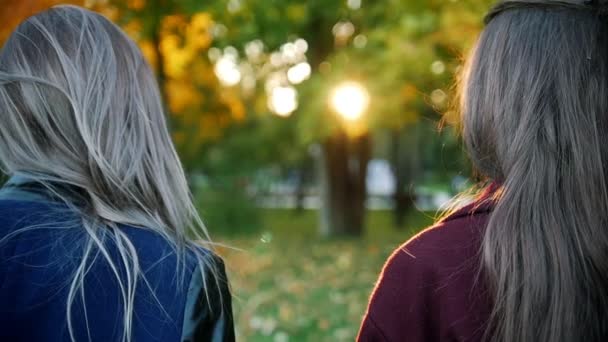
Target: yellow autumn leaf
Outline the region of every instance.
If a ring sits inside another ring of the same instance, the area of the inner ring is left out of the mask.
[[[213,22],[210,14],[202,12],[193,15],[189,24],[186,29],[186,38],[188,47],[195,50],[200,50],[207,49],[210,45],[212,40],[212,36],[210,30],[213,26]]]
[[[218,83],[217,77],[213,70],[213,66],[208,62],[204,59],[200,59],[193,60],[190,70],[190,75],[197,84],[207,87],[216,87]]]
[[[145,41],[141,41],[139,42],[139,46],[143,53],[144,57],[153,69],[156,70],[158,67],[157,49],[153,42],[146,40]]]
[[[178,14],[174,14],[176,15],[167,15],[163,17],[162,22],[162,30],[166,32],[173,31],[180,31],[184,29],[184,28],[187,24],[187,20],[185,16]]]
[[[173,114],[178,115],[188,108],[195,106],[200,106],[202,103],[201,95],[190,82],[184,82],[171,79],[166,82],[165,88],[167,95],[169,108]]]
[[[165,72],[168,77],[177,79],[183,77],[187,70],[188,64],[192,61],[193,57],[192,51],[185,49],[177,49],[173,50],[163,51]]]
[[[140,39],[142,30],[142,25],[141,20],[136,19],[132,19],[134,20],[131,20],[126,24],[122,26],[123,30],[133,39],[137,41],[138,40]]]
[[[146,4],[146,1],[144,0],[128,0],[127,3],[128,8],[132,9],[133,10],[140,10],[144,8]]]

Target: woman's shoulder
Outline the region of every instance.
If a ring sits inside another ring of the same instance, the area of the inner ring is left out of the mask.
[[[75,239],[85,234],[84,229],[78,229],[82,221],[80,214],[73,209],[62,203],[42,200],[14,199],[7,199],[0,197],[0,239],[4,235],[14,235],[15,240],[19,241],[18,236],[22,234],[40,234],[53,233],[70,236]],[[178,258],[176,246],[166,237],[151,229],[124,224],[115,225],[133,245],[138,254],[144,256],[144,263],[148,259],[156,259],[160,262],[173,262]],[[192,268],[201,257],[217,262],[222,260],[210,250],[193,242],[189,242],[183,250],[184,261]],[[7,242],[12,239],[6,239]]]
[[[28,245],[37,240],[48,245],[50,251],[56,252],[63,251],[67,253],[71,251],[78,254],[78,241],[88,235],[82,225],[82,218],[75,210],[62,203],[41,200],[7,199],[0,198],[0,239],[4,238],[2,246],[17,244],[26,240]],[[118,223],[115,227],[107,227],[111,233],[100,235],[100,242],[108,247],[112,255],[113,250],[117,248],[116,230],[127,239],[133,250],[137,252],[139,262],[142,266],[142,271],[148,271],[166,266],[174,271],[178,262],[183,263],[190,272],[196,268],[202,260],[202,264],[218,263],[222,260],[210,250],[191,242],[184,242],[180,249],[168,238],[151,229]]]
[[[24,248],[34,245],[44,251],[43,245],[47,245],[50,253],[56,254],[62,251],[74,256],[79,254],[78,241],[88,235],[82,225],[81,216],[71,208],[63,204],[49,201],[0,199],[0,237],[3,249],[10,245],[19,244],[24,241],[28,241]],[[136,252],[142,270],[145,274],[155,270],[165,269],[175,271],[178,264],[183,264],[186,273],[191,273],[198,268],[206,267],[212,270],[222,264],[222,260],[211,250],[193,242],[181,242],[181,247],[158,232],[148,228],[122,224],[118,224],[114,227],[107,227],[111,233],[100,235],[99,242],[105,245],[109,250],[109,255],[113,257],[120,242],[115,238],[119,235],[128,240],[129,247]]]
[[[120,227],[129,237],[138,253],[146,281],[155,291],[154,295],[158,297],[164,303],[178,304],[176,312],[171,315],[173,319],[180,317],[181,324],[180,329],[180,341],[234,341],[234,334],[230,288],[223,260],[212,250],[191,242],[186,244],[181,252],[163,236],[151,230],[122,225]]]
[[[459,264],[465,260],[477,255],[480,248],[487,221],[495,203],[494,196],[500,187],[493,182],[478,196],[467,204],[447,215],[435,224],[423,230],[396,249],[389,260],[398,263],[419,264],[425,267],[440,268],[446,264]]]
[[[119,231],[99,240],[105,247],[105,251],[95,250],[83,282],[87,298],[87,307],[96,309],[88,311],[89,319],[114,322],[109,313],[120,311],[121,287],[125,286],[127,278],[117,281],[116,272],[124,278],[123,265],[132,266],[135,255],[138,270],[137,293],[134,297],[134,311],[137,315],[133,324],[133,336],[135,340],[174,340],[212,330],[220,336],[233,336],[230,312],[231,299],[226,275],[222,259],[210,249],[191,243],[183,243],[179,246],[153,230],[120,224],[115,229]],[[82,239],[86,233],[79,224],[78,216],[64,206],[40,201],[0,200],[0,285],[5,287],[20,301],[15,303],[14,307],[28,307],[36,305],[39,310],[52,310],[63,307],[66,295],[64,282],[82,259]],[[108,327],[107,331],[95,331],[101,338],[114,339],[113,332],[121,330]],[[127,239],[116,239],[117,233]],[[123,254],[127,249],[135,254]],[[3,316],[0,309],[0,321]],[[14,275],[9,280],[8,274]],[[44,300],[49,297],[55,300]]]
[[[411,238],[395,250],[389,261],[398,263],[405,262],[409,264],[422,264],[426,267],[441,268],[446,264],[458,264],[466,259],[476,255],[479,250],[489,215],[492,209],[491,201],[484,199],[475,201],[457,210]]]
[[[468,266],[477,261],[483,235],[491,209],[489,204],[477,201],[456,211],[432,226],[425,229],[395,249],[385,264],[382,275],[382,281],[393,281],[401,285],[403,280],[415,273],[422,277],[431,277],[436,280],[453,277],[455,270],[471,270]]]
[[[167,296],[167,302],[178,300],[182,303],[179,307],[179,311],[172,317],[181,317],[181,341],[234,341],[234,334],[230,288],[223,260],[214,252],[209,249],[191,243],[186,248],[183,255],[178,257],[173,246],[169,245],[163,237],[153,232],[130,227],[124,227],[126,233],[131,235],[133,243],[139,248],[142,267],[146,267],[146,278],[148,283],[155,284],[157,291],[156,295]],[[175,270],[183,266],[183,274]]]
[[[358,340],[363,341],[383,340],[396,341],[405,339],[412,341],[443,340],[455,335],[471,337],[475,342],[480,327],[485,319],[487,303],[483,294],[483,285],[478,282],[481,260],[479,256],[483,235],[492,207],[492,203],[482,198],[465,206],[416,235],[400,246],[396,248],[385,264],[371,299]]]

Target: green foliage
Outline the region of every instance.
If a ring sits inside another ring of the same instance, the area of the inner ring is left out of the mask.
[[[311,142],[321,140],[332,133],[338,125],[327,103],[332,88],[342,80],[358,80],[370,90],[372,101],[366,124],[371,130],[387,128],[400,131],[405,126],[418,124],[421,117],[439,120],[439,113],[448,109],[454,73],[459,65],[462,51],[470,46],[481,26],[481,16],[491,2],[487,0],[469,0],[456,3],[445,1],[420,2],[411,0],[363,1],[360,9],[349,9],[346,1],[242,0],[239,6],[228,10],[225,1],[213,2],[209,9],[217,20],[226,27],[226,32],[215,40],[214,44],[221,47],[231,45],[243,50],[248,41],[262,40],[268,54],[295,37],[305,38],[309,44],[308,59],[313,68],[312,78],[298,87],[301,99],[299,111],[289,120],[296,127],[301,149]],[[332,33],[335,23],[348,21],[354,25],[355,31],[344,42],[338,42]],[[442,100],[433,102],[430,95],[437,89],[447,94]],[[365,46],[354,46],[355,36],[368,40]],[[440,62],[444,70],[432,72],[432,64]],[[329,71],[319,67],[322,62],[330,63]]]
[[[267,163],[295,164],[306,158],[308,145],[329,136],[342,124],[328,106],[328,98],[333,88],[343,80],[357,80],[367,87],[371,96],[371,106],[363,124],[372,131],[401,131],[420,124],[422,117],[437,121],[451,102],[451,85],[463,51],[471,45],[481,26],[482,14],[490,4],[490,0],[438,1],[423,2],[411,0],[363,0],[359,9],[348,8],[346,0],[316,0],[303,2],[299,0],[241,0],[237,1],[157,0],[96,2],[103,10],[112,7],[117,22],[125,27],[137,23],[139,40],[152,42],[161,61],[161,80],[167,102],[174,113],[172,119],[177,145],[187,168],[210,171],[239,173]],[[296,38],[304,38],[309,44],[307,58],[313,69],[312,78],[298,86],[300,108],[289,118],[277,118],[266,109],[266,95],[263,85],[268,73],[260,73],[257,86],[253,95],[240,94],[238,89],[223,89],[213,75],[213,67],[204,51],[191,52],[194,57],[183,67],[184,77],[173,77],[171,71],[183,55],[182,51],[164,52],[160,47],[165,36],[173,34],[184,39],[189,17],[206,12],[215,20],[211,31],[214,47],[234,46],[243,53],[247,43],[257,40],[263,41],[266,58],[285,43]],[[338,22],[353,23],[354,33],[342,40],[337,40],[332,31]],[[164,23],[167,16],[182,18],[183,24],[168,31]],[[432,72],[432,63],[440,63],[445,71]],[[445,98],[437,97],[432,100],[433,90],[446,93]],[[355,37],[366,40],[366,44],[355,45]],[[247,103],[244,110],[241,100]]]
[[[226,131],[224,136],[219,142],[207,144],[203,152],[206,158],[201,158],[198,164],[199,168],[209,174],[216,175],[223,177],[232,175],[237,176],[244,176],[249,175],[259,168],[280,162],[285,166],[293,165],[305,157],[305,151],[297,148],[297,133],[296,128],[289,119],[278,119],[269,114],[255,118],[251,118],[242,124],[233,126]]]
[[[215,180],[213,184],[210,184],[199,187],[196,192],[196,204],[199,209],[202,219],[212,235],[220,232],[226,236],[255,234],[260,228],[260,221],[259,212],[250,198],[246,194],[243,188],[244,184],[239,184],[236,180],[231,178],[229,181],[221,182]]]
[[[241,46],[250,41],[260,38],[272,50],[277,48],[291,37],[296,36],[303,38],[310,42],[317,42],[324,38],[317,35],[320,31],[323,35],[331,34],[331,25],[335,24],[336,18],[347,16],[346,1],[311,0],[304,2],[297,0],[242,0],[237,10],[229,11],[225,1],[216,1],[211,3],[208,9],[219,21],[227,27],[227,33],[218,40],[218,44]],[[325,30],[329,25],[329,31]]]

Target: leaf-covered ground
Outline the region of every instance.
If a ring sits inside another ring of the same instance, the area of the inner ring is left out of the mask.
[[[241,250],[221,248],[220,252],[225,259],[234,294],[233,305],[239,341],[352,341],[355,337],[371,291],[384,262],[395,248],[423,227],[433,222],[432,217],[421,213],[412,213],[408,218],[406,228],[398,230],[392,227],[390,212],[374,212],[369,215],[368,233],[360,239],[334,239],[330,240],[319,238],[316,233],[317,215],[313,211],[296,214],[291,211],[268,210],[263,212],[264,231],[245,237],[220,238],[221,241]]]

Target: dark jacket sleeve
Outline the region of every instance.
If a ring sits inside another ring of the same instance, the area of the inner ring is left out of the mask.
[[[201,271],[197,266],[194,271],[191,279],[187,296],[182,333],[182,342],[230,342],[235,341],[235,338],[230,291],[223,261],[218,257],[212,256],[213,264]]]

